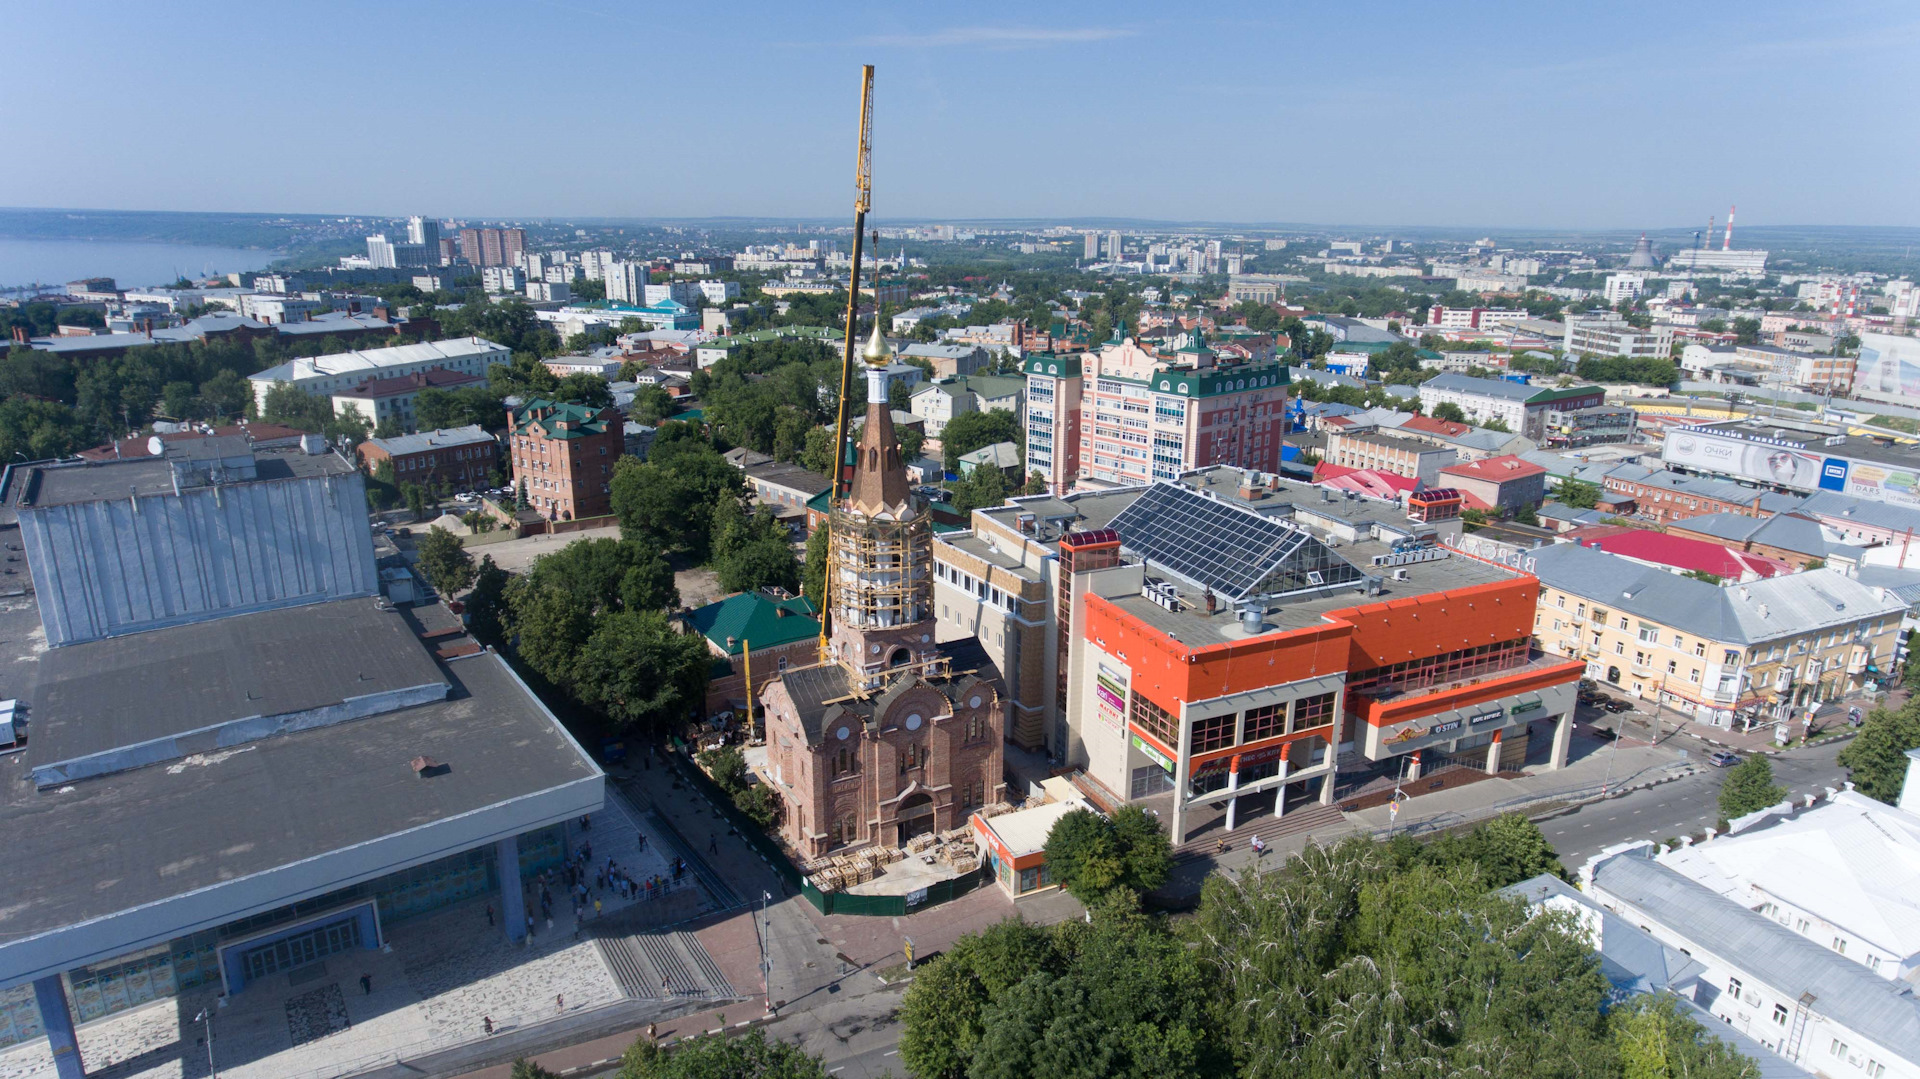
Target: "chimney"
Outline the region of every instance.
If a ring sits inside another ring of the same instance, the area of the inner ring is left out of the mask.
[[[375,307],[373,311],[374,316],[382,321],[390,321],[390,313],[388,308],[383,305]]]

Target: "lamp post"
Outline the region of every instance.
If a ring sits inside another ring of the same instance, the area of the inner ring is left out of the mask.
[[[214,1058],[213,1040],[211,1032],[211,1009],[202,1008],[193,1020],[202,1023],[206,1041],[209,1072],[212,1079],[217,1079],[217,1070],[215,1069]]]
[[[770,927],[767,923],[767,905],[771,897],[769,891],[763,890],[763,902],[757,934],[760,944],[765,1012],[768,1016],[774,1014],[774,1007],[771,1002],[770,976],[771,972],[770,956],[767,945],[767,935]]]

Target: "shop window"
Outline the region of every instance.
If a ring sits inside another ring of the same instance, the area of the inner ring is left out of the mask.
[[[1333,717],[1335,694],[1331,692],[1303,698],[1295,702],[1293,730],[1302,730],[1314,728],[1330,723]]]
[[[1193,727],[1191,751],[1197,753],[1223,748],[1233,744],[1236,715],[1232,712],[1223,715],[1208,717],[1196,720]]]
[[[1245,728],[1244,741],[1249,743],[1285,733],[1286,713],[1287,706],[1283,704],[1276,704],[1247,710],[1245,714]]]

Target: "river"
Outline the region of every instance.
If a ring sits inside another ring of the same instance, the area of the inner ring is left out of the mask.
[[[183,275],[195,278],[208,274],[262,269],[280,255],[276,251],[129,241],[55,240],[21,240],[0,238],[0,289],[39,283],[58,284],[87,277],[113,277],[121,289],[168,284]]]

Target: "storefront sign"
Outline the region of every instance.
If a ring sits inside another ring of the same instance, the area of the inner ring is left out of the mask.
[[[1104,664],[1097,665],[1095,693],[1096,698],[1095,713],[1100,720],[1117,729],[1123,726],[1128,688],[1126,674],[1112,669]]]
[[[1239,756],[1240,768],[1244,770],[1259,764],[1263,764],[1280,758],[1286,750],[1287,743],[1281,743],[1243,752]]]
[[[1432,727],[1431,734],[1443,734],[1458,729],[1461,725],[1461,720],[1454,720],[1446,723],[1436,725]]]
[[[1131,738],[1132,745],[1145,756],[1167,772],[1172,773],[1175,769],[1175,762],[1164,753],[1137,734],[1133,734]]]
[[[1513,705],[1509,710],[1509,715],[1518,716],[1544,709],[1544,701],[1537,699],[1531,701],[1523,702]]]
[[[1489,722],[1499,721],[1505,717],[1506,713],[1504,709],[1496,709],[1471,716],[1468,721],[1470,725],[1477,725]]]

